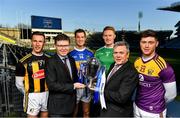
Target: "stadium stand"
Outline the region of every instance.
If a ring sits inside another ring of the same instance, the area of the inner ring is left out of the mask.
[[[25,116],[25,114],[23,111],[23,96],[18,90],[15,85],[15,66],[19,59],[21,58],[31,51],[31,49],[29,49],[10,44],[0,44],[0,105],[0,115],[1,117],[8,116]]]
[[[169,11],[180,12],[180,2],[174,2],[176,3],[172,3],[170,6],[157,8],[159,10],[165,10]]]
[[[176,37],[175,37],[170,40],[165,44],[162,46],[165,48],[171,48],[176,49],[180,49],[180,22],[179,20],[175,26],[176,27],[177,27],[176,31],[174,35],[176,35]]]
[[[0,32],[0,39],[2,39],[2,41],[7,43],[8,42],[14,44],[16,43],[15,39],[12,37],[4,33]],[[1,43],[2,43],[2,42],[1,41]]]
[[[139,32],[135,31],[129,31],[123,30],[121,31],[116,31],[116,37],[115,42],[118,41],[124,40],[128,42],[130,44],[130,48],[132,49],[136,49],[139,48],[139,41],[140,39]],[[87,45],[90,49],[95,50],[103,46],[104,46],[104,42],[102,38],[102,32],[99,32],[95,33],[89,36],[87,41]],[[170,40],[170,36],[172,35],[173,31],[171,30],[156,30],[160,46],[161,47],[166,44],[166,42]]]
[[[180,49],[180,37],[176,37],[172,39],[170,40],[172,41],[170,41],[164,45],[163,44],[163,48],[169,48],[176,49]]]

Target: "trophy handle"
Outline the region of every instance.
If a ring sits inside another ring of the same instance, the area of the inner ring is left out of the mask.
[[[90,79],[89,82],[89,87],[92,88],[92,81],[94,80]]]
[[[93,82],[93,78],[91,77],[89,77],[89,81],[88,88],[93,89],[94,89]]]

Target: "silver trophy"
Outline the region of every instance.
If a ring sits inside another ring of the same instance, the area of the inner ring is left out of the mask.
[[[99,60],[94,57],[91,58],[90,57],[86,64],[86,71],[85,75],[89,82],[88,81],[88,86],[91,88],[95,88],[97,80],[97,73],[100,67],[100,62],[98,61]]]

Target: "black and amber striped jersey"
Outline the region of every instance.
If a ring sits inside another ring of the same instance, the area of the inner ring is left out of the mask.
[[[31,93],[34,92],[43,92],[48,90],[45,78],[45,63],[49,57],[48,55],[44,54],[41,56],[36,56],[31,53],[27,55],[26,56],[19,60],[19,62],[16,66],[16,76],[20,76],[24,77],[24,80],[25,92]]]

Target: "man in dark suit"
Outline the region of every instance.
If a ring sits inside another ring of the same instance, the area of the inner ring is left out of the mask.
[[[138,74],[136,70],[133,65],[128,61],[129,55],[129,46],[127,42],[121,41],[120,42],[116,42],[114,46],[113,56],[115,61],[115,63],[111,64],[108,74],[104,91],[104,95],[107,109],[102,109],[100,115],[102,117],[132,117],[133,115],[133,104],[132,99],[133,93],[138,83]]]
[[[46,66],[46,73],[47,85],[49,89],[49,93],[48,106],[49,116],[54,117],[71,117],[74,109],[75,108],[76,98],[76,94],[75,89],[82,88],[83,88],[86,86],[83,84],[75,82],[77,78],[77,72],[74,59],[68,55],[69,50],[70,46],[70,38],[64,34],[60,34],[55,37],[55,40],[56,54],[49,59]]]

